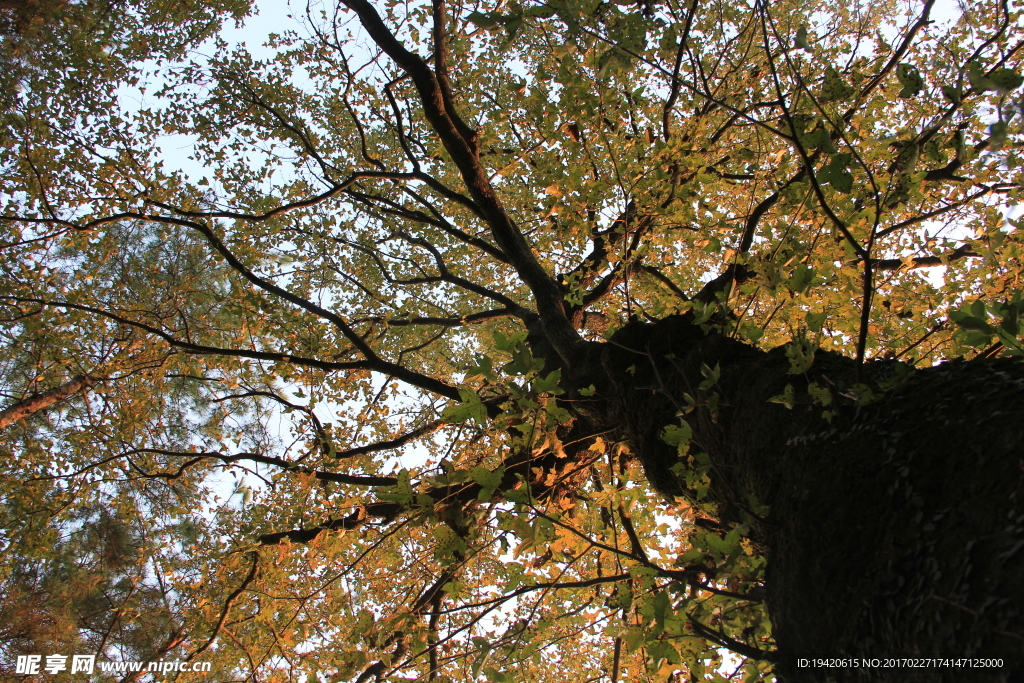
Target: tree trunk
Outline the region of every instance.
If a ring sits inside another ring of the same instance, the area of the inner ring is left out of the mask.
[[[698,406],[684,416],[694,432],[689,452],[707,452],[711,461],[709,495],[721,524],[750,523],[752,537],[768,557],[767,604],[778,649],[780,680],[787,682],[856,681],[1021,681],[1024,673],[1019,657],[1024,644],[1024,363],[1009,359],[950,363],[918,370],[896,362],[866,363],[859,378],[855,361],[819,350],[807,372],[793,375],[785,346],[766,353],[715,333],[706,335],[685,316],[676,316],[652,325],[633,323],[619,331],[608,344],[594,345],[573,384],[598,387],[608,424],[616,422],[637,453],[653,486],[665,495],[690,495],[673,466],[680,462],[678,450],[661,439],[665,425],[678,424],[689,393]],[[797,666],[799,658],[873,657],[1004,658],[1004,667],[995,669],[862,667],[837,670]],[[701,366],[722,369],[717,383],[703,390]],[[755,514],[757,504],[768,506],[768,513]]]

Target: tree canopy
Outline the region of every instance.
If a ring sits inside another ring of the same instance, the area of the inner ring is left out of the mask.
[[[0,148],[0,476],[2,535],[0,670],[9,671],[20,653],[96,653],[100,659],[209,661],[217,681],[773,681],[775,603],[764,604],[778,550],[758,532],[775,507],[751,494],[737,502],[722,492],[736,482],[709,433],[737,409],[725,360],[778,348],[782,380],[743,379],[773,423],[805,418],[843,430],[916,371],[947,361],[1024,355],[1020,338],[1022,243],[1014,206],[1020,193],[1024,111],[1020,12],[1005,1],[938,7],[935,0],[851,2],[503,0],[472,3],[339,1],[292,5],[264,60],[215,36],[224,21],[245,17],[246,3],[0,2],[2,141]],[[674,344],[702,346],[734,350],[685,361]]]

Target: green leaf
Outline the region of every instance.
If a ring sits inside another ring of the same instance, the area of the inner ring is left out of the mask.
[[[822,101],[827,102],[847,100],[855,94],[856,89],[846,83],[841,74],[834,67],[828,66],[826,72],[825,79],[818,97]]]
[[[898,96],[905,99],[916,96],[925,86],[924,80],[916,66],[906,63],[900,63],[897,67],[896,72],[897,78],[902,88]]]
[[[511,351],[527,339],[527,331],[523,330],[510,335],[506,335],[498,329],[493,334],[494,347],[502,351]]]
[[[817,174],[818,182],[824,184],[830,184],[833,188],[842,193],[848,193],[852,190],[853,184],[853,176],[848,170],[853,155],[849,153],[838,153],[833,155],[830,160]]]
[[[700,368],[702,375],[704,378],[697,387],[703,391],[714,386],[719,380],[721,372],[720,365],[716,363],[715,367],[711,368],[705,364],[702,363]]]
[[[814,148],[826,153],[835,153],[838,151],[832,142],[830,133],[823,125],[819,124],[813,131],[802,136],[801,141],[808,147]]]
[[[989,149],[995,151],[1002,149],[1006,142],[1009,130],[1006,121],[1001,120],[992,124],[988,130],[990,136],[988,140]]]
[[[653,602],[653,615],[657,626],[663,629],[666,617],[672,613],[671,606],[671,600],[667,591],[661,590],[655,596]]]
[[[788,409],[792,409],[795,404],[795,392],[794,388],[791,384],[787,384],[783,392],[768,399],[768,402],[773,403],[778,403],[783,405]]]
[[[504,497],[510,501],[522,504],[528,504],[530,500],[528,495],[524,492],[519,490],[512,489],[503,492]]]
[[[838,176],[834,177],[831,183],[832,187],[836,189],[838,192],[845,193],[851,192],[853,188],[853,175],[843,170]]]
[[[666,443],[677,447],[682,453],[688,446],[693,436],[692,427],[683,419],[680,424],[676,425],[671,424],[666,426],[661,433],[661,439]]]
[[[832,392],[826,387],[821,386],[814,382],[810,382],[808,386],[808,392],[814,402],[824,406],[829,406],[832,402]]]
[[[704,246],[703,251],[708,254],[712,254],[720,252],[722,247],[721,240],[713,235],[708,241],[708,243]]]
[[[474,11],[467,16],[467,20],[485,29],[492,29],[500,27],[504,24],[504,18],[500,13],[494,12],[482,13],[478,11]]]
[[[477,365],[467,369],[466,377],[465,379],[467,382],[473,379],[481,377],[489,381],[494,382],[498,380],[493,368],[493,361],[488,355],[480,354],[476,357]]]
[[[1024,77],[1012,69],[1004,68],[996,71],[988,76],[988,80],[995,85],[998,90],[1002,92],[1007,93],[1020,87],[1024,82]]]
[[[535,379],[532,383],[532,387],[534,391],[540,394],[560,394],[564,391],[558,386],[561,378],[561,370],[554,370],[545,377]]]
[[[740,334],[751,342],[756,343],[764,334],[764,329],[753,324],[749,323],[744,323],[740,329]]]
[[[613,46],[602,53],[598,61],[598,65],[599,75],[603,78],[607,77],[623,68],[627,68],[631,65],[632,61],[629,55],[617,46]]]
[[[953,86],[942,86],[941,91],[945,97],[954,103],[958,104],[961,102],[963,95],[961,88]]]
[[[789,374],[797,375],[806,373],[814,363],[817,348],[805,336],[800,335],[785,346],[785,353],[790,362]]]
[[[814,313],[808,312],[805,318],[809,330],[816,332],[820,331],[827,317],[827,312]]]
[[[486,678],[489,683],[510,683],[510,679],[503,673],[492,667],[487,667],[484,671]]]
[[[523,19],[522,15],[510,15],[505,18],[504,24],[506,33],[506,36],[498,50],[503,52],[511,48],[523,24]]]
[[[403,468],[398,474],[397,479],[397,488],[400,493],[408,494],[412,492],[410,481],[410,473],[407,468]]]
[[[556,15],[556,9],[548,5],[534,5],[526,8],[523,12],[523,16],[543,19],[547,19]]]
[[[977,348],[989,346],[992,342],[993,335],[987,331],[976,329],[968,329],[963,332],[960,338],[962,342],[968,346]]]
[[[503,465],[492,471],[482,466],[475,466],[470,469],[470,476],[474,482],[484,488],[493,490],[499,486],[504,476],[505,469]]]
[[[805,25],[801,25],[797,30],[794,39],[794,46],[809,52],[813,51],[808,41],[808,31]]]
[[[805,291],[809,286],[813,279],[815,271],[814,268],[804,263],[798,263],[794,268],[788,284],[789,288],[795,292],[800,293]]]
[[[984,68],[978,61],[971,61],[967,67],[967,72],[968,80],[972,88],[982,92],[990,90],[997,90],[998,86],[986,76]]]
[[[984,331],[988,333],[995,333],[995,328],[982,319],[958,312],[953,312],[949,315],[959,327],[964,329]]]
[[[471,419],[484,428],[488,421],[487,409],[480,398],[476,393],[463,389],[459,389],[461,401],[455,404],[451,404],[444,409],[445,419],[455,423],[460,423]]]
[[[1011,305],[1003,306],[1002,314],[1002,318],[1000,322],[1000,328],[1014,336],[1019,334],[1019,320],[1020,310],[1015,306]]]

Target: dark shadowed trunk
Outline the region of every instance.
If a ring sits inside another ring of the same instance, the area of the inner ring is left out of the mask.
[[[678,474],[679,452],[660,438],[665,426],[678,423],[688,393],[698,406],[684,416],[694,431],[689,453],[707,452],[711,461],[709,493],[720,524],[749,523],[752,537],[768,556],[767,603],[778,648],[780,678],[784,681],[859,681],[1017,681],[1024,675],[1018,656],[1024,649],[1024,364],[1013,360],[958,362],[917,370],[895,362],[868,363],[859,378],[854,360],[819,351],[808,372],[794,375],[784,347],[766,353],[715,333],[706,335],[682,315],[653,324],[631,323],[605,344],[593,344],[572,384],[598,388],[593,400],[577,404],[589,420],[620,425],[654,487],[666,495],[689,494]],[[835,657],[1004,657],[1003,669],[880,668],[834,671],[796,667],[795,659],[815,655]],[[722,370],[717,383],[703,390],[701,365]]]

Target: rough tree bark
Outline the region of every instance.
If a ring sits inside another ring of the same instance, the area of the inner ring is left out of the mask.
[[[746,521],[769,562],[766,600],[777,643],[781,681],[1019,681],[1024,674],[1018,654],[1024,651],[1024,395],[1024,364],[1010,359],[949,363],[920,371],[896,362],[869,362],[860,373],[854,360],[819,351],[809,371],[794,376],[784,347],[766,353],[716,333],[704,334],[689,316],[673,316],[655,324],[631,323],[605,344],[593,344],[571,383],[599,389],[591,399],[573,395],[579,414],[595,424],[616,425],[638,455],[653,486],[666,496],[689,493],[671,467],[679,462],[678,451],[660,438],[665,425],[678,424],[684,393],[694,397],[699,407],[685,416],[694,432],[691,450],[709,453],[712,462],[710,495],[723,526]],[[1003,657],[1007,664],[999,670],[936,669],[849,669],[832,673],[794,666],[795,659],[815,655],[859,657]],[[807,392],[811,381],[828,390],[836,414],[828,420]],[[722,369],[718,383],[700,391],[701,364]],[[795,388],[791,407],[768,399],[784,393],[787,383]],[[751,510],[754,500],[770,509],[761,518]],[[874,399],[866,402],[859,384],[873,387]],[[718,394],[716,411],[708,408],[711,393]]]

